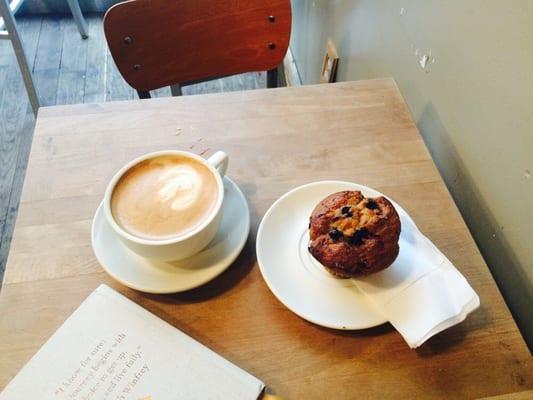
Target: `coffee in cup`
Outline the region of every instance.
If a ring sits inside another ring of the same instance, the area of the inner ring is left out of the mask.
[[[228,165],[228,156],[223,151],[218,151],[206,160],[196,154],[175,150],[167,150],[144,155],[124,165],[109,182],[105,193],[103,205],[104,214],[109,225],[125,245],[140,256],[159,260],[170,261],[183,259],[194,255],[206,247],[216,234],[221,221],[224,196],[224,185],[222,180]]]
[[[161,240],[170,239],[184,235],[196,228],[211,215],[218,201],[219,190],[216,178],[211,170],[207,166],[195,159],[181,155],[163,155],[142,161],[126,172],[115,185],[111,199],[111,209],[113,217],[119,226],[128,233],[137,237],[149,240]]]

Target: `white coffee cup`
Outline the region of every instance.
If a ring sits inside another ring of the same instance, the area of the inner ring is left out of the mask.
[[[229,159],[226,153],[222,151],[218,151],[206,160],[198,155],[189,152],[173,150],[168,150],[146,154],[131,161],[125,165],[113,176],[106,189],[103,203],[104,215],[107,221],[122,242],[133,251],[143,257],[165,261],[172,261],[184,259],[197,253],[207,246],[214,237],[219,227],[222,216],[222,206],[224,198],[224,187],[222,179],[226,171]],[[169,239],[159,240],[146,239],[135,236],[126,231],[115,221],[111,209],[111,200],[115,186],[122,176],[134,166],[145,160],[162,156],[174,156],[172,155],[191,158],[205,165],[212,173],[217,183],[218,189],[218,196],[216,205],[202,223],[193,230]]]

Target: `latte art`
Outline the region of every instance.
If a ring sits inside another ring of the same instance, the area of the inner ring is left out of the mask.
[[[174,210],[183,210],[192,205],[198,197],[202,182],[202,177],[192,168],[188,166],[178,166],[166,172],[159,180],[163,185],[158,191],[162,203],[170,202],[169,206]]]
[[[116,184],[111,199],[111,211],[116,222],[127,232],[135,236],[146,239],[159,240],[169,239],[183,235],[193,230],[208,218],[217,204],[219,195],[217,181],[210,169],[197,160],[184,156],[176,156],[160,156],[140,162],[125,173]]]

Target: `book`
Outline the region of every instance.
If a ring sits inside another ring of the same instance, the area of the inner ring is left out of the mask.
[[[30,400],[34,399],[67,400],[122,400],[213,399],[252,400],[260,397],[265,385],[259,380],[104,284],[92,293],[52,336],[6,387],[0,395],[0,400]]]

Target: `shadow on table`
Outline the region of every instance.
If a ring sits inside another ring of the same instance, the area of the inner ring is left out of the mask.
[[[211,281],[197,288],[189,290],[184,292],[167,295],[144,294],[146,297],[161,303],[191,303],[202,302],[214,298],[231,289],[248,274],[256,263],[256,259],[254,253],[255,244],[248,237],[248,240],[239,256],[226,271]]]
[[[419,357],[428,358],[446,352],[452,348],[460,346],[465,339],[479,329],[486,329],[486,321],[490,318],[487,314],[487,310],[482,306],[467,317],[467,319],[459,324],[445,330],[434,336],[428,340],[420,347],[414,350]],[[393,333],[400,338],[400,334],[396,332],[394,327],[389,322],[375,327],[361,330],[338,330],[319,326],[307,321],[302,321],[323,333],[335,337],[368,338],[377,337]],[[405,343],[406,348],[409,346]]]
[[[384,335],[394,331],[394,327],[388,322],[378,326],[370,328],[359,330],[340,330],[329,328],[323,327],[309,323],[316,327],[319,330],[331,334],[338,336],[349,337],[356,337],[379,336]]]
[[[486,329],[487,322],[489,319],[486,309],[482,306],[469,315],[466,320],[437,334],[429,339],[421,346],[415,350],[420,357],[430,357],[447,351],[452,348],[460,345],[466,339],[468,335],[472,335],[477,330],[482,329]]]

